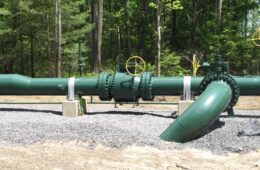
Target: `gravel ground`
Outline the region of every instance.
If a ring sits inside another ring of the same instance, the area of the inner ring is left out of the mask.
[[[228,118],[224,113],[220,118],[220,123],[213,125],[209,130],[211,132],[196,140],[183,144],[172,142],[164,142],[158,137],[175,119],[173,118],[174,111],[153,111],[145,109],[135,108],[123,108],[111,109],[101,106],[90,106],[88,114],[84,116],[75,118],[67,118],[61,116],[61,105],[8,105],[0,104],[0,144],[5,145],[28,145],[52,140],[57,141],[63,141],[78,140],[88,142],[91,148],[101,143],[106,146],[111,147],[121,148],[129,146],[150,146],[162,149],[172,149],[195,148],[210,151],[216,154],[225,154],[230,152],[245,153],[260,149],[260,111],[236,111],[237,118]]]

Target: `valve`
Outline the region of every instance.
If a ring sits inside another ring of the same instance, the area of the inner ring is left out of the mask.
[[[252,39],[249,40],[252,40],[253,44],[259,47],[260,47],[260,26],[257,31],[252,35]]]
[[[130,57],[126,62],[125,67],[128,74],[134,76],[134,77],[142,74],[143,72],[144,74],[145,69],[145,65],[146,65],[144,60],[141,57],[137,56],[132,56],[134,57]]]

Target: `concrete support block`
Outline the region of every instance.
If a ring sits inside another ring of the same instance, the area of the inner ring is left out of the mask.
[[[178,104],[178,116],[180,116],[191,104],[195,101],[191,100],[182,100],[184,101],[179,101]]]
[[[78,100],[70,101],[66,101],[62,102],[62,112],[63,116],[70,117],[76,117],[84,115],[86,112],[86,103],[84,99],[80,99]]]

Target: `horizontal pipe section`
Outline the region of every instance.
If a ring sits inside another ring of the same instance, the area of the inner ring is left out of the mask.
[[[67,95],[68,91],[68,78],[31,78],[15,74],[5,74],[0,76],[0,95]],[[183,92],[184,77],[153,77],[151,81],[152,88],[152,95],[157,96],[172,96],[181,95]],[[240,95],[260,95],[260,77],[234,77],[240,89]],[[98,78],[77,78],[75,84],[75,93],[80,95],[91,96],[89,95],[97,96],[99,95],[98,86]],[[191,90],[193,94],[198,95],[200,84],[204,77],[191,77]],[[137,90],[138,92],[141,90]]]
[[[253,77],[234,77],[236,81],[239,86],[240,90],[240,94],[243,95],[253,96],[260,95],[260,78],[259,76],[255,76]]]
[[[229,85],[221,81],[216,82],[212,82],[195,102],[163,132],[160,137],[164,140],[168,141],[185,142],[189,141],[197,137],[201,134],[206,127],[210,126],[227,107],[231,101],[232,95],[232,91]]]
[[[162,95],[165,96],[183,95],[183,90],[184,78],[182,77],[153,77],[152,82],[152,94],[156,96]],[[260,78],[259,76],[255,76],[253,77],[234,77],[240,89],[240,95],[249,96],[256,96],[260,95]],[[200,84],[203,79],[203,77],[192,77],[191,80],[191,91],[197,96],[200,88]]]
[[[28,77],[15,74],[10,75],[6,74],[7,75],[0,75],[0,94],[3,95],[67,95],[68,93],[68,78],[30,78]],[[97,88],[97,79],[93,78],[77,78],[75,84],[75,93],[81,95],[98,95]]]
[[[183,92],[184,77],[153,77],[152,80],[152,94],[156,96],[157,95],[171,96],[174,95],[181,95]],[[193,78],[192,76],[191,81],[191,91],[195,92],[199,91],[201,81],[203,80],[203,77],[201,77]]]

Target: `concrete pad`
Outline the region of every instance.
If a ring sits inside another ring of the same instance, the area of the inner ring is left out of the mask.
[[[84,114],[86,110],[85,104],[84,102],[80,102],[80,100],[76,100],[72,101],[66,101],[62,102],[62,112],[63,116],[68,117],[76,117],[84,115]]]
[[[184,101],[179,101],[178,104],[178,113],[179,117],[191,104],[195,101],[191,100],[182,100]]]

